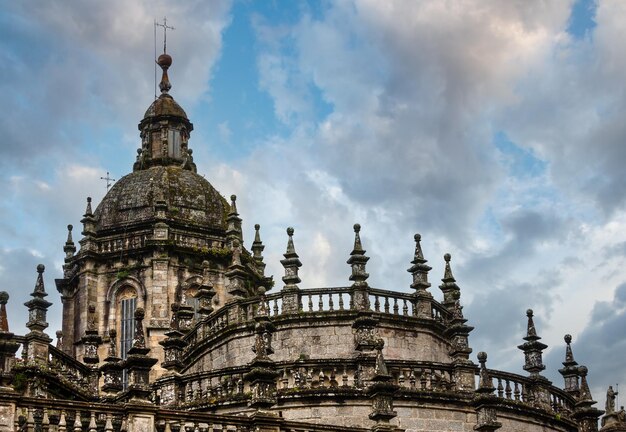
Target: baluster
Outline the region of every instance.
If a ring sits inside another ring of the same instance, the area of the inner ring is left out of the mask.
[[[527,386],[523,384],[522,385],[522,392],[521,394],[523,403],[524,402],[529,402],[528,397],[529,396],[527,392]]]
[[[67,430],[66,425],[67,427],[65,411],[63,410],[61,410],[58,424],[58,432],[66,432]],[[104,432],[108,432],[110,431],[106,431]]]
[[[342,385],[345,387],[349,386],[348,385],[348,380],[347,367],[348,366],[344,365],[342,377]]]
[[[499,398],[502,398],[504,394],[504,388],[502,382],[502,380],[499,376],[497,379],[498,383],[497,386],[497,393]]]
[[[284,389],[288,389],[289,387],[289,380],[287,372],[287,368],[286,367],[283,369],[282,384],[282,388]]]
[[[420,382],[421,390],[426,390],[427,386],[427,382],[426,373],[424,369],[423,369],[421,370],[420,371]]]
[[[90,417],[90,421],[88,427],[88,432],[97,432],[96,418],[95,413],[96,412],[92,411]]]
[[[393,313],[396,315],[398,315],[399,310],[397,298],[394,297],[393,302],[394,300],[393,309]]]
[[[342,311],[344,310],[343,293],[339,293],[339,310]]]
[[[104,432],[114,432],[114,430],[112,420],[112,415],[111,413],[107,413],[106,418],[104,429],[105,427]],[[166,421],[166,427],[165,429],[167,432],[168,428],[168,424]]]
[[[373,296],[375,297],[374,308],[375,312],[380,312],[380,305],[379,296],[377,295]]]
[[[405,299],[403,299],[403,315],[406,316],[408,315],[408,307],[407,300]]]
[[[279,314],[278,299],[274,299],[273,310],[273,315],[276,316]]]
[[[507,399],[511,399],[512,397],[512,390],[510,384],[510,382],[507,378],[506,380],[505,393]]]
[[[319,294],[318,297],[319,297],[318,302],[318,311],[323,311],[323,294]]]
[[[410,387],[413,389],[417,388],[416,387],[416,379],[413,367],[410,371],[409,379]]]
[[[313,311],[313,306],[312,295],[310,294],[308,294],[308,311],[311,312]]]
[[[333,295],[332,293],[328,295],[329,299],[329,311],[334,311],[334,304],[333,299]]]
[[[74,418],[73,428],[73,432],[82,432],[82,422],[80,412],[79,410],[76,410]]]
[[[390,309],[389,300],[389,299],[386,295],[384,298],[384,312],[388,314]]]
[[[354,309],[354,296],[352,292],[348,293],[349,297],[349,306],[350,310]]]
[[[517,382],[514,382],[514,399],[517,401],[521,400],[520,399],[520,393],[519,386]]]
[[[404,387],[405,383],[405,377],[404,372],[401,368],[400,371],[398,378],[398,383],[400,387]]]
[[[320,368],[320,371],[318,376],[319,386],[320,387],[325,387],[325,385],[326,377],[322,368]]]
[[[44,407],[43,411],[42,424],[42,430],[45,432],[51,431],[51,426],[48,414],[48,409]],[[56,429],[53,424],[52,429],[53,432]]]

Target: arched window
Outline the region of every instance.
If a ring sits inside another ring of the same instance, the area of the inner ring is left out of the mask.
[[[135,333],[134,313],[137,306],[137,294],[134,288],[130,287],[124,287],[118,292],[117,296],[118,302],[119,330],[118,334],[120,335],[119,340],[120,347],[119,351],[122,359],[126,359],[128,352],[132,346]],[[127,370],[123,370],[123,381],[124,389],[126,389],[128,378]]]

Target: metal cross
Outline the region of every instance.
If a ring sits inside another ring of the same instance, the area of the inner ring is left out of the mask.
[[[167,25],[167,19],[165,16],[163,19],[163,24],[159,23],[155,20],[154,24],[156,29],[156,26],[162,27],[164,30],[164,45],[163,52],[166,53],[166,35],[167,29],[174,30],[175,30],[175,28]]]
[[[107,193],[108,191],[112,185],[112,182],[117,181],[113,178],[111,178],[109,173],[107,170],[106,177],[100,177],[100,179],[105,180],[106,180],[106,183]]]

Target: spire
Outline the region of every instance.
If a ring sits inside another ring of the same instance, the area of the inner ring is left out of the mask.
[[[526,314],[528,319],[527,326],[527,335],[523,338],[526,342],[517,347],[524,352],[525,358],[525,362],[523,369],[530,373],[531,378],[541,378],[540,372],[546,368],[542,361],[542,351],[548,346],[538,341],[542,338],[537,335],[533,318],[533,313],[532,309],[528,309]]]
[[[87,204],[85,212],[84,217],[88,217],[93,216],[91,203],[92,199],[91,197],[87,197]]]
[[[293,239],[294,229],[291,227],[287,228],[288,241],[286,253],[283,255],[285,259],[280,261],[285,270],[285,275],[282,279],[285,283],[284,290],[297,290],[298,288],[297,284],[301,282],[301,280],[298,275],[298,270],[302,265],[299,259],[299,257],[295,250]]]
[[[236,238],[240,243],[243,243],[242,226],[242,220],[239,216],[237,209],[236,202],[237,197],[233,194],[230,198],[231,198],[230,210],[227,217],[227,229],[226,234],[231,246]]]
[[[578,364],[575,360],[571,346],[572,336],[566,333],[564,340],[566,344],[565,357],[565,361],[562,363],[564,367],[559,369],[559,373],[564,377],[564,390],[572,395],[577,396],[579,392],[579,372]]]
[[[37,265],[37,272],[38,274],[33,292],[31,293],[32,299],[25,303],[29,310],[29,320],[26,325],[32,333],[43,335],[43,330],[49,326],[46,320],[47,309],[53,304],[44,299],[48,294],[46,293],[44,284],[43,275],[46,267],[42,264]]]
[[[266,264],[264,263],[262,253],[265,247],[262,242],[260,238],[260,225],[256,223],[254,227],[255,229],[255,236],[252,245],[251,249],[253,253],[253,258],[258,272],[263,276],[265,270]]]
[[[415,234],[414,239],[416,244],[415,248],[414,259],[410,262],[413,264],[407,271],[411,273],[413,277],[413,282],[410,286],[415,289],[417,295],[426,295],[430,296],[432,295],[425,290],[432,285],[428,282],[428,273],[432,268],[426,264],[427,260],[424,259],[424,257],[421,246],[421,234]]]
[[[67,256],[64,258],[68,259],[72,257],[76,251],[76,247],[73,241],[72,234],[73,225],[69,224],[70,225],[67,225],[68,232],[67,239],[64,246],[63,250]]]
[[[445,264],[445,268],[444,275],[442,279],[442,283],[439,287],[444,295],[443,305],[450,311],[454,313],[461,313],[460,308],[460,289],[456,282],[452,272],[450,263],[451,259],[451,255],[447,252],[444,256]]]
[[[85,212],[81,221],[83,225],[83,230],[82,234],[86,237],[92,237],[95,233],[95,218],[93,215],[91,203],[92,200],[91,197],[87,197],[87,204]],[[81,246],[83,246],[85,238],[81,242]]]
[[[367,287],[368,285],[366,281],[369,275],[366,271],[366,264],[370,258],[365,255],[365,251],[362,247],[360,236],[360,231],[361,227],[358,223],[353,226],[355,234],[354,246],[350,257],[347,262],[352,268],[352,273],[349,279],[354,282],[352,287]]]

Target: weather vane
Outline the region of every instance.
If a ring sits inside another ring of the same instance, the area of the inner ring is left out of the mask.
[[[167,19],[165,16],[162,23],[157,22],[155,18],[154,23],[154,57],[155,61],[154,70],[154,94],[155,100],[157,97],[157,58],[156,39],[157,27],[162,27],[164,31],[163,46],[163,53],[166,53],[167,29],[175,30],[175,28],[167,25]]]
[[[107,170],[106,177],[100,177],[100,179],[105,180],[106,180],[106,185],[107,193],[108,191],[112,185],[112,182],[117,181],[113,178],[111,178],[109,173]]]

